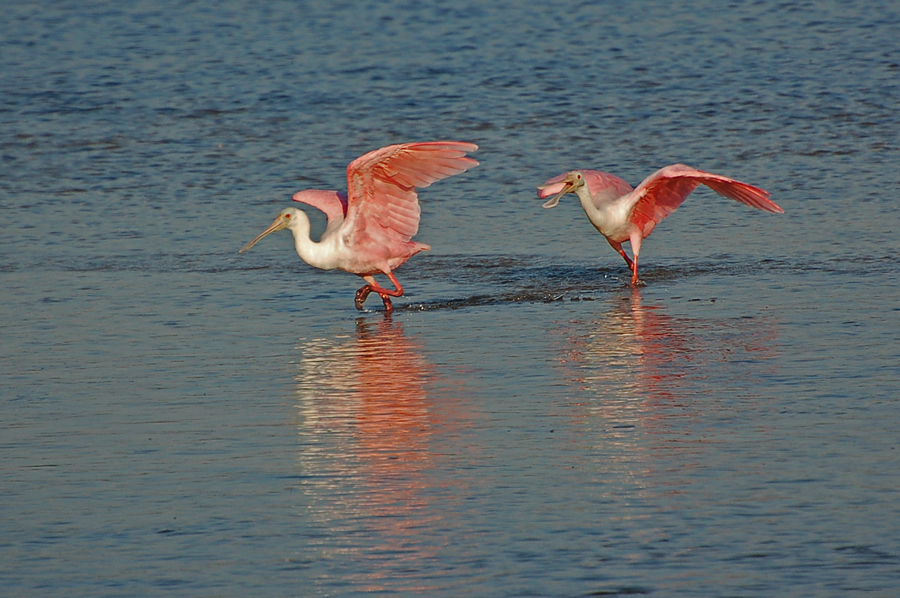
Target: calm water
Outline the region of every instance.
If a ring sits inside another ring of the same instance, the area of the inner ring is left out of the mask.
[[[900,15],[895,2],[722,3],[668,1],[645,3],[265,3],[6,3],[0,40],[0,594],[12,596],[670,596],[896,596],[900,590],[900,204],[900,52],[896,41]],[[282,232],[240,257],[235,251],[264,228],[298,188],[343,188],[346,163],[366,151],[395,142],[445,138],[477,142],[480,167],[422,191],[420,240],[434,247],[397,271],[407,291],[392,318],[352,308],[357,277],[305,267]],[[756,212],[700,189],[643,244],[643,288],[631,290],[621,261],[594,231],[571,196],[555,210],[542,210],[533,187],[568,168],[589,167],[615,172],[635,184],[658,167],[679,161],[763,186],[787,212],[780,216]]]

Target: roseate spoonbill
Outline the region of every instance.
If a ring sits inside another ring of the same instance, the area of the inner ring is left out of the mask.
[[[392,271],[418,252],[430,249],[428,245],[410,241],[419,228],[420,212],[416,189],[428,187],[431,183],[462,172],[477,165],[477,161],[465,155],[478,149],[476,144],[454,141],[438,141],[391,145],[367,153],[351,162],[347,169],[348,193],[320,190],[303,190],[293,195],[293,200],[310,205],[324,212],[327,218],[326,229],[317,243],[310,238],[310,220],[303,211],[293,208],[284,208],[270,226],[238,252],[243,254],[268,234],[288,228],[293,235],[297,253],[308,265],[325,270],[338,269],[359,275],[368,283],[356,292],[355,305],[360,311],[369,294],[374,291],[381,297],[387,312],[392,310],[390,297],[403,296],[403,289]],[[384,273],[396,288],[391,290],[378,285],[373,274]]]
[[[626,181],[612,174],[593,170],[573,170],[554,177],[537,188],[539,198],[553,197],[543,204],[543,208],[554,208],[565,193],[575,193],[592,224],[624,259],[632,273],[631,285],[642,283],[638,277],[638,259],[642,240],[648,237],[656,225],[679,207],[684,200],[702,183],[719,194],[767,212],[783,213],[782,209],[769,199],[771,194],[762,189],[727,177],[698,170],[682,164],[673,164],[652,173],[634,189]],[[627,240],[631,244],[633,259],[626,254],[621,246]]]

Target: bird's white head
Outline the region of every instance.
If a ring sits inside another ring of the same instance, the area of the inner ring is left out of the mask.
[[[543,204],[543,208],[552,208],[556,206],[563,195],[570,193],[577,193],[578,189],[585,185],[584,175],[578,170],[566,172],[547,181],[542,185],[538,187],[538,197],[543,199],[552,195],[553,197]]]
[[[243,253],[251,248],[264,237],[272,233],[285,229],[293,229],[301,226],[305,222],[308,229],[310,221],[304,212],[295,208],[284,208],[270,226],[240,250],[239,253]]]

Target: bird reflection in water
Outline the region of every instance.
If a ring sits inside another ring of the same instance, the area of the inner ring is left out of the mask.
[[[341,339],[310,339],[302,342],[296,388],[299,415],[300,455],[304,493],[308,504],[303,512],[322,530],[321,538],[327,542],[314,558],[333,570],[322,574],[329,578],[338,573],[363,591],[381,591],[397,588],[427,590],[405,572],[422,568],[422,563],[433,561],[441,540],[426,533],[442,516],[429,502],[429,497],[441,494],[430,474],[433,459],[429,443],[438,422],[426,388],[435,376],[419,345],[405,335],[401,324],[388,317],[377,323],[358,318],[355,334]]]
[[[617,399],[648,400],[656,404],[670,403],[679,397],[679,379],[685,376],[686,365],[697,358],[695,345],[689,337],[688,327],[668,315],[657,306],[644,306],[639,289],[634,289],[629,297],[614,298],[609,310],[598,320],[579,328],[585,331],[579,335],[569,333],[565,362],[575,383],[590,393],[610,394]]]
[[[608,310],[594,322],[571,322],[562,333],[566,336],[562,365],[569,380],[575,409],[571,412],[579,423],[592,428],[602,424],[609,440],[652,451],[693,452],[709,441],[709,421],[703,415],[717,409],[717,403],[736,394],[746,396],[754,392],[755,377],[773,369],[775,326],[765,318],[739,319],[696,319],[675,317],[668,314],[662,305],[646,305],[636,287],[629,296],[613,298]]]

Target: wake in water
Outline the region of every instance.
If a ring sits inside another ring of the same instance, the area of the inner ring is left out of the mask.
[[[462,296],[396,305],[396,309],[403,311],[425,311],[445,309],[455,309],[511,303],[547,303],[563,301],[593,301],[630,287],[627,270],[616,266],[598,268],[587,265],[553,264],[540,257],[477,256],[473,257],[440,257],[421,260],[416,266],[413,275],[421,282],[453,281],[452,291],[471,291]],[[772,271],[798,268],[790,264],[768,260],[763,262],[745,262],[720,260],[715,262],[648,267],[643,274],[650,286],[690,278],[709,275],[725,276],[754,274],[759,275]]]

